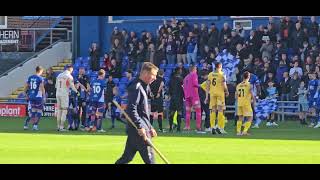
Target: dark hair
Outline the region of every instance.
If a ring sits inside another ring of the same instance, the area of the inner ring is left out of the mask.
[[[164,74],[164,72],[161,68],[158,72],[159,77],[160,76],[163,76]]]
[[[244,71],[243,78],[244,79],[248,79],[250,75],[250,74],[247,70],[245,73]]]
[[[201,76],[205,76],[209,74],[208,70],[203,70],[202,69]]]
[[[217,62],[216,64],[215,62],[215,68],[221,68],[222,67],[222,63],[221,62]]]
[[[38,66],[37,65],[36,70],[37,73],[41,71],[41,70],[45,70],[44,69],[42,66]]]
[[[197,68],[195,65],[190,65],[189,70],[190,72]]]
[[[133,72],[130,68],[129,70],[128,68],[127,73],[133,74]]]

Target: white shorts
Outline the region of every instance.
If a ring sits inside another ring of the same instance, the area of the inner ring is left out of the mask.
[[[69,105],[69,97],[67,96],[58,96],[56,97],[57,101],[57,108],[62,109],[60,108],[64,109],[68,109]]]

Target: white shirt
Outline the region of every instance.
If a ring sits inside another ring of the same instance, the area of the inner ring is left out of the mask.
[[[290,69],[289,76],[292,77],[294,76],[292,75],[296,72],[297,72],[299,77],[301,77],[303,75],[302,68],[300,67],[293,67]]]
[[[73,78],[70,72],[66,70],[62,73],[58,75],[56,82],[56,96],[69,96],[69,92],[71,86],[72,90],[77,92],[77,91],[74,85]]]

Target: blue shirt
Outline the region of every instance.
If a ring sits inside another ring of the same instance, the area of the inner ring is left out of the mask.
[[[106,84],[105,80],[97,79],[95,80],[93,80],[90,85],[91,88],[90,97],[91,102],[98,102],[103,103],[105,102],[105,98],[104,96],[106,88]]]
[[[253,92],[255,97],[257,94],[257,87],[255,86],[260,85],[260,81],[258,77],[254,74],[251,73],[250,76],[249,82],[252,86]]]
[[[310,99],[314,98],[314,96],[316,93],[318,85],[318,80],[316,79],[314,80],[310,80],[308,84],[309,95],[308,98]]]
[[[191,38],[191,39],[187,44],[187,53],[193,53],[195,48],[197,44],[197,42],[195,38]]]
[[[42,82],[43,84],[43,78],[41,76],[35,75],[33,75],[28,78],[27,83],[29,87],[27,93],[30,100],[42,100],[43,96],[42,91],[41,93],[40,86]]]
[[[276,87],[268,87],[267,90],[267,96],[270,97],[271,97],[277,94],[277,90]]]

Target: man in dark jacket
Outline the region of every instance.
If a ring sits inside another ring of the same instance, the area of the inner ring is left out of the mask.
[[[124,38],[123,34],[119,31],[118,27],[114,27],[114,29],[111,35],[110,40],[110,44],[113,45],[115,41],[115,39],[118,39],[120,43],[119,45],[123,47],[124,47],[125,44],[123,44],[124,40]]]
[[[289,99],[290,87],[290,78],[288,74],[288,72],[284,72],[283,75],[284,79],[280,82],[280,89],[281,97],[281,101],[288,101]]]
[[[219,41],[219,30],[216,28],[215,23],[212,23],[208,33],[210,34],[208,34],[209,38],[208,41],[208,45],[210,49],[215,49],[213,48],[218,47]]]
[[[201,103],[201,106],[202,112],[205,112],[205,123],[204,125],[206,129],[205,129],[206,131],[211,132],[210,125],[210,115],[209,102],[205,103],[204,104],[206,96],[205,87],[204,89],[201,85],[199,88],[199,95]],[[206,70],[202,70],[201,73],[201,75],[199,79],[199,83],[200,85],[208,80],[208,75],[210,71]]]
[[[90,63],[91,67],[90,65],[92,71],[98,71],[99,69],[100,64],[99,63],[100,53],[96,43],[92,43],[92,47],[90,49],[89,47],[89,52],[91,64]]]
[[[178,67],[176,67],[174,72],[170,80],[169,85],[169,92],[170,101],[169,114],[170,118],[169,119],[169,123],[170,127],[169,132],[172,132],[173,130],[173,118],[176,111],[177,111],[177,132],[180,132],[181,124],[181,120],[183,109],[183,102],[184,94],[182,85],[183,85],[182,69]]]
[[[150,117],[147,93],[148,89],[150,90],[149,85],[156,79],[158,68],[151,63],[147,62],[143,64],[140,74],[140,77],[133,81],[128,87],[128,106],[126,111],[133,122],[137,126],[137,130],[131,123],[128,123],[126,129],[128,136],[124,152],[120,159],[116,160],[116,164],[123,164],[128,163],[132,160],[138,150],[143,160],[147,164],[151,164],[155,163],[154,153],[152,148],[146,142],[147,138],[156,137],[157,134],[150,122]]]

